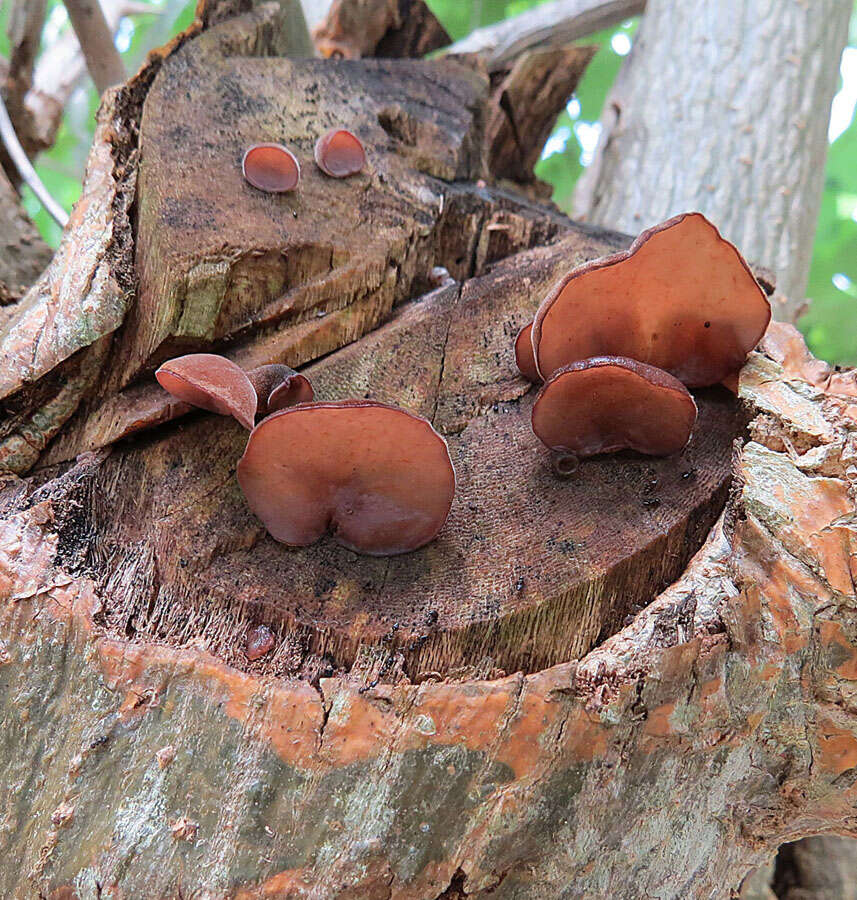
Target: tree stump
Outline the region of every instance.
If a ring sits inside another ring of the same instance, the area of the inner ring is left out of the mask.
[[[6,415],[0,438],[5,477],[0,494],[0,695],[5,794],[0,891],[8,897],[426,898],[681,897],[722,895],[782,842],[810,833],[854,833],[857,771],[857,598],[854,587],[857,378],[813,359],[792,327],[775,323],[741,373],[738,399],[721,388],[698,393],[700,423],[682,455],[660,461],[627,456],[586,461],[572,480],[559,481],[528,425],[535,390],[515,370],[512,340],[560,272],[628,243],[624,236],[584,228],[492,179],[486,137],[492,87],[476,61],[288,61],[278,57],[278,9],[264,4],[235,18],[204,18],[105,102],[84,193],[57,256],[0,333]],[[304,363],[320,398],[366,397],[396,403],[428,417],[448,441],[459,479],[452,514],[436,542],[390,560],[360,557],[326,540],[297,551],[274,543],[246,507],[233,474],[247,434],[225,418],[183,412],[153,383],[152,368],[174,351],[216,347],[243,364]],[[273,198],[253,193],[240,179],[241,146],[262,138],[285,141],[306,161],[300,194]],[[306,159],[316,130],[352,125],[369,149],[368,171],[347,182],[329,182]]]

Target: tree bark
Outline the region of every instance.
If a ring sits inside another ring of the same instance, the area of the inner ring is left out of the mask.
[[[625,458],[585,463],[575,482],[556,482],[527,424],[534,393],[514,369],[513,339],[560,270],[627,244],[628,237],[579,225],[512,189],[482,183],[491,85],[483,69],[458,62],[280,60],[282,18],[270,3],[232,18],[212,11],[104,102],[84,190],[57,256],[0,334],[5,469],[0,494],[0,735],[5,803],[0,842],[0,894],[11,897],[421,898],[687,897],[723,895],[784,841],[816,832],[855,832],[857,629],[856,582],[857,376],[814,361],[791,326],[774,324],[741,373],[742,419],[724,390],[698,396],[705,424],[677,460]],[[298,552],[273,543],[243,503],[232,472],[246,434],[209,414],[186,416],[153,384],[152,369],[165,353],[184,347],[223,349],[240,363],[306,362],[321,397],[370,396],[423,412],[447,438],[459,471],[457,503],[438,542],[388,561],[358,557],[327,541]],[[335,121],[357,129],[369,150],[368,170],[350,181],[328,181],[307,164],[297,196],[255,195],[239,178],[242,147],[263,134],[289,142],[306,163],[315,130]],[[261,624],[274,635],[271,652],[251,660],[246,642]],[[286,81],[290,97],[274,106],[271,92]]]
[[[633,232],[680,211],[697,208],[713,218],[748,257],[775,270],[779,293],[773,315],[793,322],[802,311],[824,175],[829,111],[853,4],[848,0],[809,4],[773,4],[763,0],[740,0],[731,4],[681,3],[649,0],[632,49],[607,100],[602,117],[603,131],[594,163],[582,176],[575,194],[575,214],[591,222]],[[842,859],[843,846],[818,838],[815,847],[824,847],[818,866],[826,868],[825,858]]]
[[[631,52],[604,106],[602,134],[596,159],[580,180],[575,199],[575,214],[591,222],[634,233],[673,214],[696,208],[717,222],[726,236],[740,246],[747,257],[776,271],[779,291],[789,301],[774,307],[776,316],[792,320],[803,303],[824,174],[829,112],[853,4],[848,0],[778,3],[767,0],[736,0],[730,3],[649,1]]]

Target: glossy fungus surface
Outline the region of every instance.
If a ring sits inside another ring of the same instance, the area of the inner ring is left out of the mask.
[[[323,172],[331,177],[342,178],[347,177],[361,171],[366,162],[365,151],[359,139],[349,131],[341,129],[337,129],[328,132],[316,141],[314,154],[316,162]]]
[[[162,387],[179,400],[215,413],[232,416],[248,429],[252,430],[257,406],[256,392],[244,371],[233,362],[218,354],[187,354],[165,362],[156,372],[156,379]]]
[[[311,544],[328,532],[347,548],[370,555],[393,555],[413,550],[434,539],[446,520],[454,496],[455,476],[446,443],[426,420],[399,408],[369,401],[344,401],[300,405],[268,415],[253,431],[237,468],[238,480],[250,506],[274,539],[296,547]]]
[[[679,452],[687,443],[697,416],[696,404],[684,385],[666,372],[633,360],[616,357],[599,357],[576,362],[558,371],[541,389],[532,410],[532,426],[536,435],[552,450],[581,458],[628,448],[649,455],[664,456]]]
[[[769,325],[771,305],[738,250],[700,213],[688,213],[674,218],[642,233],[629,250],[582,265],[561,279],[541,305],[534,319],[532,337],[536,366],[541,377],[547,380],[559,369],[579,360],[602,355],[624,356],[664,369],[691,388],[714,384],[738,371]]]
[[[248,149],[243,158],[242,169],[245,178],[254,188],[271,193],[279,193],[291,191],[297,187],[300,177],[300,168],[296,157],[284,146],[271,143],[256,144]]]
[[[283,364],[268,364],[249,371],[247,375],[257,394],[258,414],[264,415],[305,402],[310,402],[315,398],[312,385],[306,376]]]

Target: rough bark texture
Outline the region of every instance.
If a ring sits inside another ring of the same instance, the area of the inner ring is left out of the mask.
[[[593,46],[568,45],[560,48],[537,50],[520,55],[510,70],[495,73],[492,79],[494,94],[488,122],[486,139],[489,169],[495,176],[521,182],[534,181],[533,171],[557,117],[574,91],[581,76],[597,49]]]
[[[575,215],[603,225],[634,232],[678,211],[698,208],[714,219],[748,257],[775,270],[780,293],[773,307],[776,318],[794,322],[802,311],[824,174],[829,110],[852,7],[850,0],[828,0],[818,3],[771,3],[766,0],[739,0],[728,5],[649,0],[634,45],[607,100],[602,117],[603,132],[595,161],[579,182],[575,199]],[[830,858],[843,858],[842,845],[829,847]],[[830,866],[831,878],[836,878],[837,866]],[[820,855],[819,866],[824,868],[826,854]]]
[[[203,10],[203,21],[221,23],[158,54],[134,82],[107,98],[83,196],[61,248],[2,334],[5,461],[39,468],[25,479],[9,474],[0,487],[0,755],[5,760],[3,828],[0,829],[0,895],[169,898],[720,897],[781,843],[811,833],[853,833],[857,805],[857,376],[819,363],[790,326],[774,325],[741,374],[742,430],[725,395],[701,398],[709,416],[687,453],[711,453],[707,462],[625,459],[587,464],[577,483],[550,479],[525,422],[533,391],[515,375],[511,342],[556,270],[628,240],[571,224],[552,209],[478,183],[489,80],[476,69],[450,63],[286,63],[245,57],[277,53],[277,9],[268,4],[235,19]],[[429,413],[447,435],[459,466],[460,500],[444,534],[433,546],[401,561],[363,560],[327,544],[292,553],[265,537],[242,503],[231,471],[244,437],[227,420],[178,414],[151,381],[151,365],[186,326],[200,346],[225,344],[236,360],[259,363],[331,354],[308,369],[323,396],[366,393]],[[277,198],[265,207],[240,184],[234,138],[250,122],[286,129],[315,104],[326,115],[363,111],[371,147],[369,173],[321,193],[311,175],[301,196],[313,202],[278,233]],[[209,216],[232,204],[235,235],[231,253],[217,248],[196,203],[212,200],[213,182],[169,155],[168,128],[188,123],[180,98],[193,92],[223,117],[194,158],[214,167],[219,194]],[[163,247],[164,284],[179,283],[195,254],[211,277],[186,280],[200,289],[159,295],[139,261],[169,227],[174,244]],[[230,85],[250,84],[257,64],[289,75],[302,104],[278,118],[261,85],[247,98]],[[390,71],[432,103],[378,117]],[[374,229],[349,218],[353,243],[331,250],[314,269],[315,247],[361,201]],[[703,536],[691,532],[723,504],[725,476],[732,471],[732,494],[705,542],[677,581],[653,598]],[[249,629],[267,625],[275,646],[255,660],[246,658]],[[514,625],[516,609],[547,609],[549,628]],[[170,95],[183,122],[143,109],[148,98]],[[574,593],[602,550],[608,574]],[[490,652],[504,643],[508,662],[531,671],[502,674]],[[563,598],[581,598],[580,636],[573,632]],[[440,264],[452,275],[435,291],[418,296]],[[275,249],[285,247],[296,267],[281,282]],[[400,610],[423,610],[420,626],[395,627]],[[141,155],[136,233],[127,221]],[[201,84],[193,69],[201,57],[220,67]],[[470,645],[455,643],[466,626],[489,636]],[[550,638],[564,637],[542,659],[532,653]],[[358,96],[336,92],[342,71]],[[170,214],[188,215],[188,226],[170,225]],[[372,235],[386,228],[389,252]]]
[[[781,842],[807,833],[853,829],[857,734],[852,697],[857,679],[857,601],[853,585],[857,387],[853,373],[835,373],[808,356],[796,331],[776,325],[742,373],[741,392],[755,416],[735,463],[736,487],[725,514],[683,577],[618,633],[581,659],[530,675],[483,681],[363,685],[347,678],[321,678],[319,692],[307,682],[274,679],[232,669],[194,642],[181,649],[128,640],[99,625],[111,589],[83,575],[88,526],[75,513],[110,458],[90,455],[60,475],[7,485],[3,523],[3,733],[6,783],[21,797],[7,806],[3,857],[17,862],[0,870],[6,896],[73,886],[79,897],[112,890],[126,896],[315,897],[438,898],[451,884],[485,897],[718,896]]]
[[[331,6],[324,20],[313,31],[314,42],[320,54],[325,57],[343,57],[349,59],[367,57],[418,58],[449,44],[451,38],[423,0],[337,0]]]
[[[769,0],[737,0],[726,7],[699,0],[677,4],[668,0],[650,0],[635,39],[635,43],[605,104],[599,154],[578,185],[574,213],[591,222],[634,233],[671,215],[698,208],[718,224],[725,236],[740,246],[747,257],[775,270],[780,291],[793,302],[775,306],[775,316],[792,319],[804,297],[823,180],[829,110],[853,4],[848,0],[776,3]]]

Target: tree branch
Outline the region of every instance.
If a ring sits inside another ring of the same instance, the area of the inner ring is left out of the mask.
[[[475,30],[471,34],[447,48],[446,53],[478,53],[484,57],[490,70],[496,70],[507,66],[523,52],[542,46],[560,46],[621,22],[644,11],[646,0],[556,0],[499,23]]]
[[[72,25],[77,36],[87,64],[87,68],[100,95],[109,87],[122,82],[126,79],[126,73],[119,53],[115,46],[112,33],[98,0],[64,0]]]
[[[68,215],[65,211],[53,198],[47,190],[33,167],[16,134],[4,102],[0,96],[0,138],[14,165],[22,179],[33,191],[51,217],[63,228],[68,220]]]

